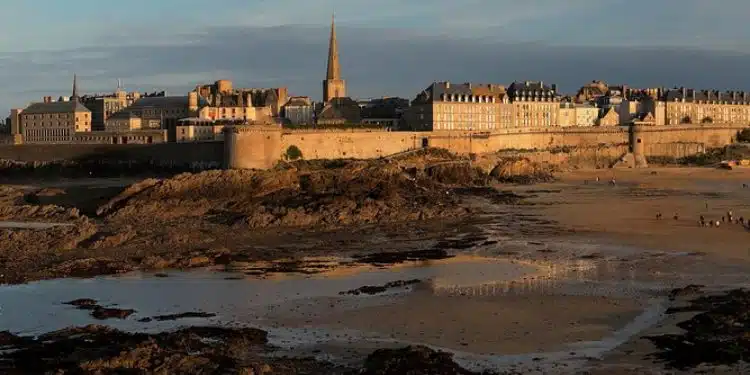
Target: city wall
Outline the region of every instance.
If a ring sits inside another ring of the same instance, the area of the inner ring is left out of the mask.
[[[509,129],[486,133],[448,132],[396,132],[373,130],[283,130],[277,127],[246,126],[225,129],[225,142],[172,143],[133,145],[62,144],[58,145],[0,145],[0,159],[34,162],[65,160],[81,161],[100,160],[115,160],[125,162],[145,162],[161,165],[197,168],[214,168],[218,167],[266,169],[287,158],[291,147],[297,148],[304,159],[365,158],[383,157],[427,146],[444,148],[459,154],[477,153],[518,152],[549,163],[604,167],[630,150],[630,134],[628,128],[610,127],[535,129]],[[677,158],[702,152],[708,148],[719,147],[733,142],[737,132],[746,127],[737,125],[697,125],[673,126],[641,126],[640,135],[645,156],[669,156]]]

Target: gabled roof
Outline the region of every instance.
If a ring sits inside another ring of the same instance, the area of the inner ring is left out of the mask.
[[[43,102],[37,103],[33,103],[23,110],[22,114],[37,114],[60,113],[85,112],[89,112],[91,111],[78,101],[76,99],[71,101]]]

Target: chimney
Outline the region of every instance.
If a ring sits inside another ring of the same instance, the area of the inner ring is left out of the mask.
[[[450,88],[450,83],[451,82],[447,81],[446,80],[445,85],[446,88]]]

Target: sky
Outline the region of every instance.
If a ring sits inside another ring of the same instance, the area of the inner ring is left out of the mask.
[[[434,81],[511,83],[516,80],[544,80],[570,92],[593,79],[634,86],[681,86],[722,89],[750,89],[746,72],[750,62],[750,28],[745,27],[750,0],[393,0],[366,1],[362,0],[131,0],[115,4],[98,0],[44,0],[24,1],[0,0],[4,31],[0,39],[0,111],[27,105],[45,95],[69,95],[74,72],[78,74],[81,92],[113,92],[119,77],[129,91],[166,91],[171,95],[185,95],[193,86],[228,78],[238,87],[288,87],[292,95],[307,95],[320,100],[324,75],[331,15],[335,13],[343,78],[352,97],[400,96],[411,98]]]

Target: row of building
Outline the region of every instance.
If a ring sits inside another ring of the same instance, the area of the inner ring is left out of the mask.
[[[18,143],[153,143],[222,140],[222,128],[229,125],[319,126],[372,126],[398,130],[423,131],[465,130],[482,132],[511,128],[542,128],[580,126],[620,126],[638,122],[662,125],[709,123],[735,123],[750,124],[750,93],[735,91],[724,92],[681,88],[669,89],[660,88],[636,89],[625,86],[610,86],[601,81],[593,81],[585,85],[573,96],[560,95],[556,85],[537,81],[514,82],[507,86],[498,84],[435,82],[417,94],[413,100],[391,97],[356,101],[347,95],[346,82],[341,75],[335,25],[332,21],[330,36],[326,76],[322,83],[323,100],[317,103],[307,96],[290,96],[286,88],[235,88],[230,80],[219,80],[212,84],[200,85],[183,96],[168,96],[164,91],[145,94],[124,91],[119,83],[114,93],[79,96],[77,78],[73,78],[72,96],[54,99],[48,96],[22,109],[12,109],[7,128]]]

